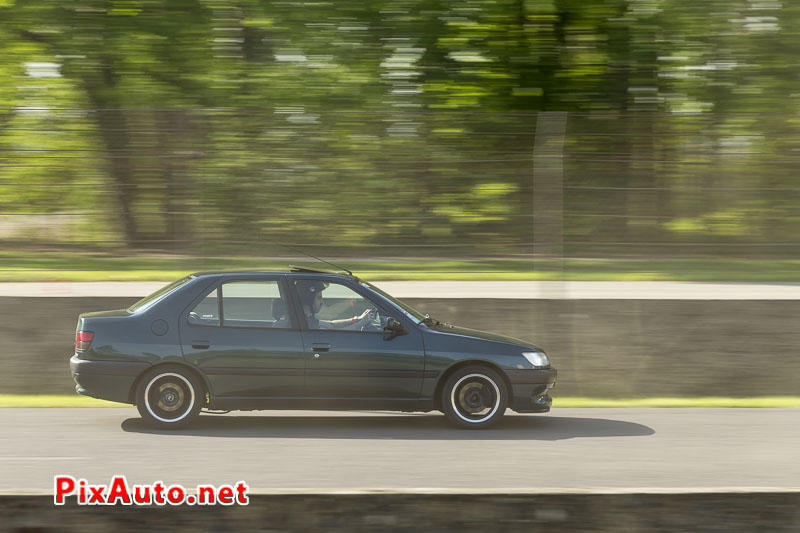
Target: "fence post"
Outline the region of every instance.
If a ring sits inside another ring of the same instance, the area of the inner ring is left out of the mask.
[[[563,254],[563,153],[567,116],[567,112],[540,112],[537,117],[536,132],[533,151],[533,232],[534,270],[537,270],[538,259],[549,259],[541,267],[552,270],[552,262],[557,263],[556,267],[561,271]],[[549,269],[546,263],[551,263]]]

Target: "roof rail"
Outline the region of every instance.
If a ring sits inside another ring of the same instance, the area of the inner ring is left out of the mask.
[[[324,274],[331,274],[344,275],[344,273],[340,272],[325,270],[321,270],[297,266],[293,265],[289,265],[290,271],[295,272],[315,273]],[[348,271],[346,275],[353,276],[351,272]]]

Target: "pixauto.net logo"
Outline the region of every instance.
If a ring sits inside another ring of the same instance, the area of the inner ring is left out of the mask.
[[[198,485],[192,494],[180,484],[166,486],[161,480],[151,484],[130,486],[124,475],[114,475],[108,485],[91,485],[84,479],[78,479],[68,475],[55,475],[54,480],[54,505],[65,505],[67,497],[75,496],[77,505],[183,505],[248,505],[249,499],[247,493],[250,487],[243,481],[238,481],[232,485]]]

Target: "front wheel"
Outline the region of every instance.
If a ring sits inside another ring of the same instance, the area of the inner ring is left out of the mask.
[[[491,369],[483,366],[474,365],[461,368],[449,377],[442,390],[442,396],[441,400],[442,410],[449,420],[459,427],[473,429],[483,429],[494,425],[503,415],[508,404],[508,392],[504,381],[498,373]]]
[[[164,429],[184,427],[197,417],[205,402],[205,394],[202,386],[193,374],[182,369],[173,366],[156,368],[146,373],[139,382],[136,394],[136,406],[141,416],[148,425]]]

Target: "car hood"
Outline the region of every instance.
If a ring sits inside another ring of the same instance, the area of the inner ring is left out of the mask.
[[[428,326],[428,329],[439,333],[470,337],[489,341],[500,342],[519,346],[525,349],[530,348],[542,351],[541,348],[527,341],[483,331],[455,326],[447,324],[436,325]]]

